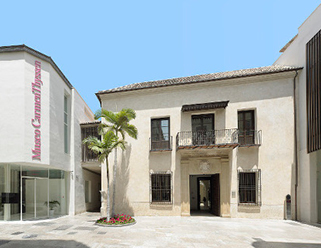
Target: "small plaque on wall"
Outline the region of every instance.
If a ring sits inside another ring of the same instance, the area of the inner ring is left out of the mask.
[[[236,198],[236,192],[234,191],[232,191],[232,198]]]

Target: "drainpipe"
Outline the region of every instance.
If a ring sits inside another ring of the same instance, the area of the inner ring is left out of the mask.
[[[293,80],[293,94],[294,98],[293,102],[294,108],[294,138],[295,156],[295,219],[297,222],[298,218],[297,213],[298,215],[297,205],[298,199],[297,201],[298,189],[298,150],[297,143],[298,145],[297,138],[297,116],[296,97],[296,78],[298,74],[298,72],[296,69],[296,73]]]

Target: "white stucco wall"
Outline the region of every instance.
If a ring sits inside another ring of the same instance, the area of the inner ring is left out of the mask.
[[[70,153],[72,157],[71,161],[71,165],[74,177],[75,183],[74,188],[75,186],[75,213],[79,213],[84,212],[87,210],[93,210],[96,206],[97,202],[96,191],[96,187],[98,187],[96,181],[100,182],[100,178],[95,174],[89,172],[82,169],[81,161],[82,155],[81,144],[82,146],[80,123],[94,121],[93,113],[77,91],[73,88],[73,109],[72,113],[73,121],[71,124],[73,129],[71,135],[71,143],[73,147],[71,153]],[[89,205],[85,203],[85,186],[84,181],[86,180],[92,181],[92,194],[95,201]],[[91,114],[89,115],[85,113]]]
[[[25,130],[24,126],[25,122],[25,114],[23,113],[25,108],[25,95],[24,64],[24,53],[16,53],[14,54],[0,54],[0,102],[1,106],[0,111],[1,118],[0,129],[0,136],[2,141],[0,143],[0,162],[4,162],[23,161],[25,156],[24,141],[25,143]],[[15,82],[15,87],[13,87],[13,82]],[[20,112],[20,115],[15,113]],[[32,146],[30,146],[30,152]],[[17,73],[18,71],[22,73]],[[31,122],[29,122],[30,126]]]
[[[84,196],[84,181],[83,170],[81,164],[81,134],[80,123],[85,122],[89,122],[94,120],[92,112],[76,90],[71,88],[58,73],[54,67],[48,62],[27,52],[9,52],[0,54],[0,101],[1,105],[0,112],[2,120],[0,124],[0,135],[2,142],[0,142],[0,163],[7,163],[23,165],[38,166],[63,170],[67,172],[70,187],[68,191],[69,199],[69,213],[72,214],[86,211],[86,206]],[[35,61],[41,61],[41,79],[43,83],[41,90],[41,161],[32,159],[32,152],[35,142],[35,129],[32,125],[32,120],[35,114],[35,97],[32,91],[32,82],[35,82]],[[68,125],[69,147],[67,154],[64,150],[64,96],[68,95]]]

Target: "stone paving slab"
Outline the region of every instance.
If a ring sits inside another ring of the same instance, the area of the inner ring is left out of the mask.
[[[0,222],[0,248],[19,247],[77,247],[81,248],[92,247],[96,248],[107,247],[225,247],[284,248],[296,248],[301,247],[312,248],[321,247],[321,227],[304,224],[299,222],[275,220],[234,219],[211,217],[136,217],[137,225],[116,228],[104,227],[95,225],[94,221],[99,218],[99,214],[86,213],[75,216],[66,216],[58,219],[35,222]]]

